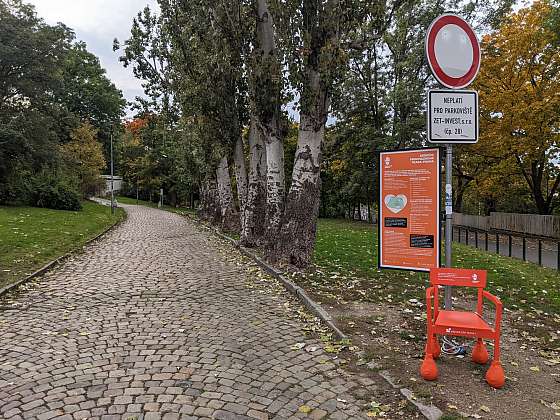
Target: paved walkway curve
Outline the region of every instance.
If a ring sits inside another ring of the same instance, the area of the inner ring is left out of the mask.
[[[235,262],[236,252],[186,219],[174,214],[144,207],[127,206],[128,220],[114,230],[13,298],[0,300],[0,419],[141,419],[212,418],[221,419],[306,417],[298,409],[304,404],[312,408],[311,418],[359,418],[366,414],[356,399],[360,394],[366,403],[376,387],[370,378],[350,376],[341,372],[321,350],[310,353],[290,348],[297,342],[316,343],[302,334],[303,322],[286,314],[290,299],[280,288],[260,287],[256,268]]]

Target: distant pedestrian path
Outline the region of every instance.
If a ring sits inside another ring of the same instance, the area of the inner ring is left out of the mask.
[[[58,268],[40,278],[37,284],[13,297],[0,298],[0,419],[141,419],[214,418],[218,419],[285,418],[311,411],[310,416],[317,419],[325,417],[340,419],[365,417],[363,406],[370,402],[377,387],[370,378],[346,374],[335,365],[316,340],[304,338],[303,325],[287,308],[297,306],[283,290],[259,279],[246,265],[235,262],[235,252],[178,215],[146,207],[125,206],[129,218],[119,227]],[[357,402],[358,395],[368,396]],[[312,346],[310,353],[302,346]]]

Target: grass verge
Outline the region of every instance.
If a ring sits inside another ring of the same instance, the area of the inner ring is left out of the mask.
[[[541,267],[535,264],[486,252],[462,244],[453,244],[453,267],[486,269],[488,273],[488,290],[501,298],[504,303],[504,320],[502,324],[502,361],[507,376],[505,388],[498,393],[484,383],[485,367],[469,363],[470,354],[463,359],[444,355],[438,363],[440,381],[424,382],[417,373],[424,353],[426,313],[424,301],[428,278],[428,274],[405,271],[377,270],[377,233],[373,226],[363,223],[338,220],[319,220],[313,266],[304,272],[293,273],[294,280],[327,309],[338,325],[352,340],[352,346],[339,357],[347,359],[349,367],[358,371],[387,369],[399,385],[410,388],[416,397],[428,404],[433,403],[445,412],[446,418],[472,417],[505,420],[512,418],[549,418],[560,415],[557,394],[560,374],[560,273],[556,270]],[[466,288],[456,288],[453,293],[456,308],[473,309],[475,298],[472,293],[465,293]],[[489,307],[483,311],[491,320],[493,308]],[[469,340],[459,340],[468,344]]]
[[[51,261],[79,247],[125,217],[124,210],[119,209],[115,216],[111,216],[110,208],[90,202],[84,202],[82,211],[66,211],[27,207],[12,207],[0,206],[0,289],[30,274]]]
[[[314,260],[318,270],[304,276],[306,282],[322,291],[328,297],[334,288],[342,293],[341,299],[362,295],[363,300],[376,302],[382,299],[390,302],[404,301],[413,298],[423,300],[424,291],[428,284],[428,274],[403,271],[377,269],[377,231],[370,225],[364,223],[330,219],[321,219],[318,224],[318,232]],[[484,269],[488,271],[488,290],[501,298],[505,306],[511,309],[524,309],[541,313],[560,313],[560,272],[531,263],[482,251],[469,246],[453,243],[453,267]]]

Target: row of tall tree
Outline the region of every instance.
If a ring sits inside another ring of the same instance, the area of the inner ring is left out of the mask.
[[[121,50],[123,65],[132,66],[137,77],[142,78],[147,96],[137,103],[142,115],[159,120],[162,135],[172,139],[165,156],[175,156],[174,167],[188,182],[190,191],[198,187],[203,216],[227,229],[239,229],[243,245],[264,247],[269,258],[303,266],[309,263],[314,245],[317,215],[338,216],[359,203],[375,206],[375,151],[425,145],[425,91],[434,84],[425,63],[423,42],[427,25],[443,11],[456,10],[482,32],[500,35],[518,17],[509,13],[512,1],[462,2],[414,0],[370,1],[268,0],[208,1],[159,0],[160,14],[146,8],[134,19],[130,39],[115,43],[115,50]],[[475,177],[464,169],[487,159],[484,145],[503,141],[483,125],[500,119],[500,113],[485,98],[493,97],[496,87],[482,82],[491,71],[491,35],[485,39],[484,49],[488,67],[483,67],[479,83],[484,119],[481,132],[485,133],[479,147],[458,152],[454,167],[458,182],[456,204],[461,204],[461,182]],[[554,170],[549,149],[545,152],[550,178]],[[504,153],[495,152],[495,161],[504,165]],[[544,6],[543,20],[551,11]],[[496,50],[496,61],[505,54]],[[525,156],[519,156],[523,164],[528,161]]]
[[[49,25],[36,15],[34,7],[19,0],[0,0],[0,203],[24,203],[57,207],[57,194],[62,199],[76,193],[89,194],[99,182],[99,174],[105,169],[109,148],[110,133],[114,128],[118,129],[125,105],[121,92],[108,79],[96,56],[88,52],[84,43],[76,41],[73,31],[62,24]],[[73,198],[71,207],[79,206]]]

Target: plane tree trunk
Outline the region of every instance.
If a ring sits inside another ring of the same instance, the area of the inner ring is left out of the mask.
[[[222,229],[226,231],[238,231],[239,223],[235,209],[232,190],[227,157],[222,157],[216,170],[216,176],[217,182],[220,213],[220,224]]]
[[[258,246],[261,242],[265,231],[266,180],[266,156],[262,133],[260,131],[257,126],[256,119],[251,117],[249,136],[249,167],[247,193],[246,203],[242,215],[241,244],[250,247]]]
[[[285,189],[284,160],[284,147],[283,143],[284,127],[281,108],[282,68],[277,53],[274,37],[273,20],[268,8],[267,0],[257,0],[257,39],[254,57],[254,68],[252,79],[253,106],[255,109],[256,123],[262,134],[266,153],[266,196],[265,243],[274,243],[277,239],[284,209]]]
[[[246,167],[244,151],[244,144],[242,136],[239,135],[235,144],[233,158],[234,156],[234,170],[236,179],[239,208],[240,225],[241,233],[244,229],[244,223],[245,221],[244,216],[246,208],[248,187],[247,171]]]
[[[299,267],[304,267],[311,262],[316,236],[316,225],[319,212],[321,179],[320,172],[322,155],[321,149],[324,138],[329,99],[325,85],[321,82],[319,72],[309,68],[307,83],[304,93],[308,99],[307,106],[300,115],[300,125],[298,133],[298,140],[290,189],[287,197],[281,230],[274,257],[288,262]]]

